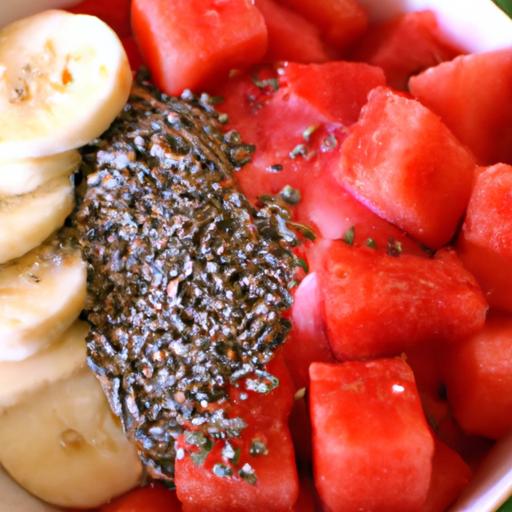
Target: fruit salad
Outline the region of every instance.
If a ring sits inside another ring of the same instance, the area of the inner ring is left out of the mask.
[[[512,434],[512,38],[499,34],[482,53],[468,53],[458,36],[445,30],[442,14],[426,9],[381,19],[371,17],[363,0],[86,0],[65,10],[47,10],[0,27],[0,291],[0,465],[9,477],[4,486],[9,511],[182,512],[444,512],[465,496],[496,443],[506,443]],[[512,22],[501,12],[501,23],[512,32]]]

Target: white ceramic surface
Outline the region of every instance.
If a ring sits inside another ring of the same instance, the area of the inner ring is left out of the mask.
[[[373,19],[378,20],[386,19],[400,12],[427,9],[432,9],[437,13],[440,24],[443,29],[452,39],[454,43],[470,52],[478,52],[508,47],[512,46],[512,22],[505,13],[489,0],[359,0],[362,4],[366,6]]]
[[[455,43],[470,52],[478,52],[508,47],[512,47],[512,21],[489,0],[359,0],[368,10],[373,20],[384,20],[400,12],[427,9],[436,11],[441,25]],[[452,512],[493,512],[512,492],[512,437],[499,444],[476,476],[474,483],[454,507]],[[57,509],[42,504],[17,487],[0,469],[0,512],[57,512]],[[49,8],[61,7],[76,4],[76,0],[0,0],[0,26],[18,18]]]

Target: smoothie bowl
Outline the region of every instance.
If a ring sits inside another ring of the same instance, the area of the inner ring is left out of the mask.
[[[0,11],[0,293],[0,512],[95,510],[103,512],[226,511],[496,511],[512,493],[512,57],[512,20],[491,1],[393,0],[86,0],[82,2],[23,0]]]

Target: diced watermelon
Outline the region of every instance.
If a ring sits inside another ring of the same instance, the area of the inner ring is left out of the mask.
[[[316,497],[315,490],[313,484],[308,477],[302,477],[300,484],[300,490],[299,497],[295,506],[293,509],[293,512],[317,512],[318,510],[316,501]]]
[[[291,159],[288,154],[300,143],[304,143],[303,131],[312,124],[320,124],[325,120],[317,113],[305,109],[284,97],[286,92],[280,86],[278,91],[273,91],[278,84],[276,75],[266,70],[258,74],[258,81],[246,75],[230,79],[223,87],[215,92],[226,100],[218,106],[219,110],[229,115],[228,129],[234,129],[238,131],[245,142],[257,145],[251,162],[243,167],[236,175],[242,191],[253,201],[260,195],[279,193],[286,184],[299,189],[302,181],[302,157]]]
[[[374,211],[429,247],[438,248],[450,241],[467,206],[471,190],[475,166],[473,158],[436,116],[418,102],[382,87],[372,91],[358,121],[352,128],[342,147],[342,156],[337,177],[345,187]]]
[[[135,489],[105,505],[100,508],[98,512],[181,512],[181,505],[176,496],[175,492],[159,484],[152,483],[148,486]]]
[[[323,167],[310,169],[302,189],[302,199],[295,209],[296,221],[310,225],[315,228],[321,237],[334,240],[353,235],[355,245],[370,245],[378,251],[386,252],[398,243],[404,252],[419,255],[426,255],[417,242],[408,237],[405,233],[386,221],[379,217],[351,195],[334,178],[332,170],[336,167],[339,156],[337,152],[330,157],[323,157],[321,161]]]
[[[322,316],[322,309],[320,293],[318,287],[316,274],[313,272],[306,276],[300,284],[295,293],[291,316],[292,328],[284,347],[284,354],[294,381],[297,388],[306,387],[309,382],[309,365],[313,362],[329,362],[334,361],[329,345]]]
[[[475,276],[486,293],[491,306],[512,312],[512,165],[498,164],[478,174],[469,205],[467,214],[459,242],[459,250],[461,258],[467,267]]]
[[[143,62],[142,57],[137,46],[136,42],[132,36],[126,36],[121,38],[122,43],[128,57],[132,70],[136,71],[142,66]]]
[[[495,442],[489,439],[479,436],[470,435],[462,429],[455,419],[452,414],[447,414],[440,422],[437,426],[436,433],[439,439],[455,451],[460,454],[466,463],[474,470],[478,469],[480,465]]]
[[[491,313],[483,330],[465,341],[450,348],[445,358],[445,376],[448,392],[448,398],[458,422],[467,432],[495,439],[512,432],[512,316]]]
[[[431,395],[437,397],[443,384],[442,371],[440,361],[440,349],[433,340],[425,345],[418,346],[406,351],[407,361],[413,370],[417,386],[420,391]]]
[[[440,391],[446,392],[444,387],[434,394],[425,389],[421,389],[418,384],[418,388],[426,417],[437,438],[461,456],[465,462],[473,468],[477,468],[491,446],[492,442],[482,437],[471,435],[463,431],[453,416],[450,406],[445,396],[441,396]]]
[[[259,512],[263,510],[279,512],[290,509],[297,500],[298,488],[298,481],[293,445],[287,425],[288,417],[293,406],[295,389],[282,355],[278,353],[267,367],[267,371],[279,380],[279,386],[268,393],[258,393],[248,390],[242,380],[230,389],[228,404],[223,405],[228,418],[242,418],[247,426],[238,438],[231,438],[230,442],[234,449],[240,450],[239,461],[235,462],[223,458],[221,441],[215,442],[213,448],[208,454],[203,464],[196,464],[190,456],[187,449],[184,458],[177,458],[175,479],[178,498],[183,504],[183,512],[215,512],[219,510],[227,512]],[[252,455],[250,451],[254,440],[262,441],[268,451],[268,455]],[[238,473],[248,463],[256,474],[257,482],[249,482]],[[222,464],[233,473],[227,477],[218,476],[213,473],[215,464]],[[181,438],[179,446],[186,449],[185,439]]]
[[[419,511],[426,498],[430,481],[434,443],[422,411],[412,371],[401,358],[368,362],[347,362],[336,365],[315,363],[310,368],[311,387],[310,402],[313,431],[314,471],[316,488],[327,510],[331,512],[348,512],[364,510],[373,510],[381,512]]]
[[[312,458],[311,426],[310,421],[308,404],[306,396],[295,399],[289,422],[290,430],[294,445],[298,465],[300,469],[308,471],[311,466]]]
[[[359,38],[365,31],[368,25],[368,18],[366,13],[357,0],[280,0],[283,4],[287,5],[301,14],[309,20],[318,25],[324,36],[327,41],[339,50],[345,50]]]
[[[458,497],[469,482],[471,475],[471,469],[456,452],[440,441],[436,439],[434,454],[432,462],[432,476],[427,499],[421,510],[423,512],[443,512],[447,510]]]
[[[419,247],[402,232],[370,211],[342,188],[333,178],[333,169],[338,166],[340,145],[345,135],[345,128],[355,121],[369,91],[385,81],[382,72],[372,66],[341,62],[319,65],[307,65],[289,64],[283,67],[278,82],[274,82],[277,76],[269,69],[261,70],[256,81],[245,75],[233,78],[216,92],[226,99],[218,108],[229,115],[228,129],[237,129],[245,141],[257,145],[252,161],[236,174],[242,190],[253,201],[263,194],[278,194],[287,184],[301,191],[302,200],[294,207],[296,220],[314,227],[323,238],[340,238],[354,225],[356,243],[375,242],[378,250],[386,250],[389,240],[400,242],[405,252],[420,253]],[[302,143],[308,154],[290,158],[290,152]],[[327,87],[319,93],[316,83],[326,78]],[[303,134],[312,128],[312,132],[305,141]],[[273,90],[279,83],[279,90]]]
[[[509,287],[512,282],[512,272],[511,259],[501,256],[491,249],[469,240],[463,235],[460,239],[457,247],[460,256],[465,265],[475,276],[484,291],[491,306],[497,309],[512,312],[512,289]]]
[[[512,163],[512,49],[463,56],[429,69],[410,80],[410,90],[423,104],[438,114],[458,138],[470,148],[482,164],[491,165],[499,162]]]
[[[362,358],[398,354],[413,347],[430,343],[434,341],[455,342],[475,333],[484,325],[487,306],[485,299],[474,278],[464,267],[453,251],[441,251],[433,260],[404,254],[398,257],[379,253],[368,247],[357,248],[342,242],[323,242],[319,247],[321,263],[318,273],[320,287],[323,297],[325,319],[331,348],[337,359]]]
[[[185,89],[199,90],[226,77],[230,69],[237,68],[245,68],[260,61],[267,49],[267,29],[262,15],[250,0],[233,0],[227,1],[209,0],[132,0],[132,21],[133,31],[145,61],[151,71],[153,80],[165,92],[172,95],[179,94]]]
[[[332,154],[339,151],[339,145],[344,136],[344,128],[355,121],[369,91],[385,81],[382,72],[376,68],[367,65],[342,62],[315,65],[289,65],[284,67],[279,82],[275,81],[277,76],[266,70],[259,74],[256,83],[247,76],[234,77],[216,92],[226,99],[218,108],[229,115],[228,129],[237,129],[245,142],[256,144],[256,152],[251,163],[243,167],[237,176],[242,189],[252,200],[263,194],[279,193],[286,184],[301,190],[306,178],[308,183],[314,181],[314,175],[321,173],[332,159]],[[322,94],[315,92],[319,76],[324,85]],[[305,154],[293,153],[298,149],[303,149]]]
[[[226,408],[231,417],[240,417],[248,421],[252,418],[256,417],[260,422],[265,421],[271,423],[275,421],[282,422],[286,422],[293,405],[296,387],[292,379],[286,363],[283,352],[281,350],[268,365],[266,371],[273,376],[277,378],[279,382],[279,386],[267,393],[263,394],[246,389],[243,380],[240,386],[232,386],[229,393],[230,403]]]
[[[384,70],[389,86],[406,91],[409,77],[441,62],[453,59],[459,52],[446,42],[439,28],[435,14],[431,11],[420,11],[402,14],[391,20],[370,28],[351,56],[354,60],[361,61],[380,67]]]
[[[121,38],[131,36],[130,15],[130,6],[131,0],[82,0],[79,4],[69,8],[68,11],[78,14],[85,14],[95,16],[99,18],[109,25]]]
[[[264,17],[268,32],[268,49],[264,60],[268,62],[286,61],[305,62],[323,62],[329,60],[329,55],[320,35],[318,28],[306,19],[290,9],[271,0],[256,0],[256,5]]]
[[[335,122],[347,127],[356,122],[362,108],[366,103],[369,92],[374,88],[385,84],[385,76],[380,68],[362,63],[354,63],[343,61],[336,61],[326,63],[309,65],[293,63],[288,63],[284,65],[280,73],[281,83],[286,89],[286,93],[304,108],[308,107],[322,116],[325,121]]]
[[[240,461],[237,465],[222,460],[219,441],[202,465],[196,465],[188,455],[176,461],[175,480],[178,497],[183,505],[183,512],[259,512],[263,511],[276,512],[291,510],[298,497],[298,480],[292,443],[287,426],[279,421],[258,425],[255,418],[243,432],[240,438],[231,440],[233,446],[240,449]],[[248,463],[254,471],[257,480],[254,484],[241,477],[238,472]],[[262,442],[268,451],[267,455],[251,455],[250,450],[254,439]],[[213,474],[214,464],[222,464],[232,472],[232,476],[223,477]]]

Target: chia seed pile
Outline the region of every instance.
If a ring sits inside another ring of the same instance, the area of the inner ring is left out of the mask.
[[[89,267],[89,299],[85,315],[92,327],[87,342],[89,365],[99,377],[114,413],[119,417],[128,435],[136,442],[142,461],[151,477],[172,481],[176,454],[175,441],[178,435],[190,429],[214,439],[227,439],[240,433],[245,424],[242,418],[228,418],[223,408],[210,405],[226,403],[228,385],[252,385],[254,391],[265,392],[276,382],[263,368],[286,337],[290,325],[281,314],[292,305],[289,290],[298,264],[290,250],[297,240],[288,226],[287,210],[269,199],[256,209],[235,186],[233,171],[248,162],[253,148],[242,143],[237,132],[222,133],[220,120],[209,97],[185,94],[179,99],[161,94],[142,78],[137,81],[128,104],[108,131],[84,150],[82,171],[85,177],[73,221],[79,242]]]

